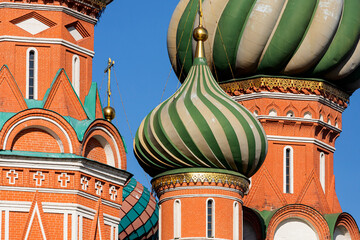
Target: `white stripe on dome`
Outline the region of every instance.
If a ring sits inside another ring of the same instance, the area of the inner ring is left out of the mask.
[[[194,142],[202,153],[212,162],[216,165],[225,168],[225,166],[219,160],[208,145],[204,137],[195,123],[191,115],[185,106],[184,101],[186,94],[181,94],[183,95],[180,95],[178,100],[176,104],[176,108],[180,118],[191,137]],[[184,92],[189,92],[189,83],[184,90]]]
[[[277,21],[285,3],[285,0],[257,0],[253,9],[248,19],[245,27],[238,47],[236,59],[236,68],[245,73],[249,73],[255,71],[260,57],[264,49]]]
[[[359,67],[360,63],[360,39],[359,39],[356,47],[352,54],[348,57],[343,60],[338,66],[325,75],[327,79],[328,78],[334,81],[340,80],[340,79],[344,78],[349,75]]]
[[[186,7],[190,0],[180,0],[180,1],[175,9],[170,22],[167,35],[167,46],[170,59],[170,60],[175,72],[177,71],[177,59],[176,61],[177,46],[176,39],[178,27],[180,20],[186,8]]]
[[[171,160],[175,160],[186,166],[190,167],[192,166],[177,157],[170,151],[169,151],[167,147],[165,147],[157,135],[154,128],[154,116],[156,112],[154,111],[152,111],[149,118],[149,127],[151,131],[151,133],[150,135],[152,139],[151,140],[153,145],[164,154],[164,152],[168,154],[170,156]],[[161,106],[160,104],[159,106]]]
[[[324,53],[324,49],[327,49],[328,44],[332,41],[334,35],[337,29],[339,21],[340,20],[343,8],[343,0],[319,0],[319,2],[312,20],[310,23],[311,24],[300,46],[297,50],[295,54],[285,68],[284,72],[287,74],[296,74],[304,72],[311,68],[320,60]]]
[[[229,1],[230,0],[209,0],[204,2],[202,6],[203,10],[203,26],[207,29],[209,38],[204,42],[204,46],[205,54],[207,61],[208,65],[212,70],[213,66],[213,47],[217,29],[218,24],[224,10]],[[192,38],[192,47],[193,55],[195,55],[196,45],[196,41]],[[194,24],[194,28],[199,25],[199,14],[197,14],[195,20]]]
[[[203,166],[210,167],[210,166],[196,156],[188,147],[183,141],[179,135],[173,123],[170,118],[169,109],[170,103],[167,103],[163,108],[160,115],[162,124],[165,132],[172,143],[178,148],[181,153],[190,159],[195,159],[203,165]]]
[[[204,118],[207,124],[211,130],[215,139],[216,139],[216,143],[219,147],[223,155],[227,162],[234,170],[237,169],[236,165],[234,161],[230,146],[227,140],[227,138],[223,128],[217,118],[203,101],[198,97],[197,97],[192,100],[194,105]],[[197,82],[203,95],[207,94],[204,89],[204,66],[196,66],[197,73],[197,77],[200,77]],[[194,84],[192,91],[196,92],[198,87]]]

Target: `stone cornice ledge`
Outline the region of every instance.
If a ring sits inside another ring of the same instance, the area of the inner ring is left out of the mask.
[[[95,52],[67,41],[62,39],[54,38],[38,38],[28,37],[12,36],[2,35],[4,36],[0,36],[0,42],[19,42],[28,43],[49,44],[56,44],[64,46],[76,51],[80,52],[89,56],[92,57],[94,56]]]
[[[92,160],[85,158],[80,157],[76,158],[58,158],[38,157],[34,157],[18,156],[11,154],[7,155],[5,154],[1,154],[0,159],[0,167],[15,168],[22,168],[49,169],[71,171],[77,171],[108,181],[124,186],[127,181],[134,175],[124,170],[120,169]]]
[[[33,10],[50,11],[60,11],[84,21],[91,23],[95,25],[96,24],[98,20],[95,18],[86,15],[64,6],[56,6],[52,5],[34,4],[18,3],[6,2],[0,2],[0,9],[3,8],[25,9]]]

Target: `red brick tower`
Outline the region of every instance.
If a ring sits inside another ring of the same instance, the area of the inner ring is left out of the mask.
[[[350,214],[342,212],[335,190],[334,162],[335,141],[342,129],[342,113],[346,108],[350,96],[360,85],[360,19],[355,10],[360,7],[360,2],[351,0],[287,1],[258,0],[253,1],[203,0],[204,24],[209,32],[209,39],[205,46],[208,64],[220,86],[239,103],[256,115],[264,128],[268,139],[269,149],[264,163],[257,173],[251,178],[250,190],[244,198],[244,240],[269,239],[313,240],[320,239],[360,239],[359,230],[355,221]],[[192,57],[195,52],[195,45],[189,36],[197,22],[197,0],[180,0],[171,20],[168,33],[168,51],[175,72],[183,80],[188,74],[193,62]]]
[[[94,26],[101,11],[110,1],[54,1],[20,2],[0,1],[0,104],[0,239],[94,239],[117,239],[123,185],[132,175],[126,171],[126,158],[124,145],[117,128],[104,118],[97,87],[92,81],[91,67],[92,69]]]

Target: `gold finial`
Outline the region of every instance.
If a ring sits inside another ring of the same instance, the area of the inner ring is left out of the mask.
[[[104,71],[104,73],[108,73],[108,88],[107,92],[108,96],[108,102],[107,107],[106,107],[103,109],[105,118],[109,121],[113,120],[115,116],[115,110],[110,106],[110,102],[111,90],[110,85],[111,67],[115,66],[113,65],[116,63],[109,58],[108,62],[108,66],[107,67]]]
[[[206,29],[202,26],[202,19],[203,15],[202,8],[202,0],[199,0],[199,25],[198,27],[194,29],[193,36],[194,38],[197,42],[196,50],[195,54],[195,58],[203,58],[205,57],[204,48],[204,43],[207,39],[208,37],[208,33]]]

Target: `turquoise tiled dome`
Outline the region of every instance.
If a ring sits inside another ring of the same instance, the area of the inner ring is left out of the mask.
[[[157,224],[158,220],[158,206],[155,199],[147,189],[133,178],[126,184],[123,190],[123,203],[121,208],[121,212],[120,216],[121,220],[119,226],[119,239],[126,240],[157,239],[158,232],[158,228]]]

